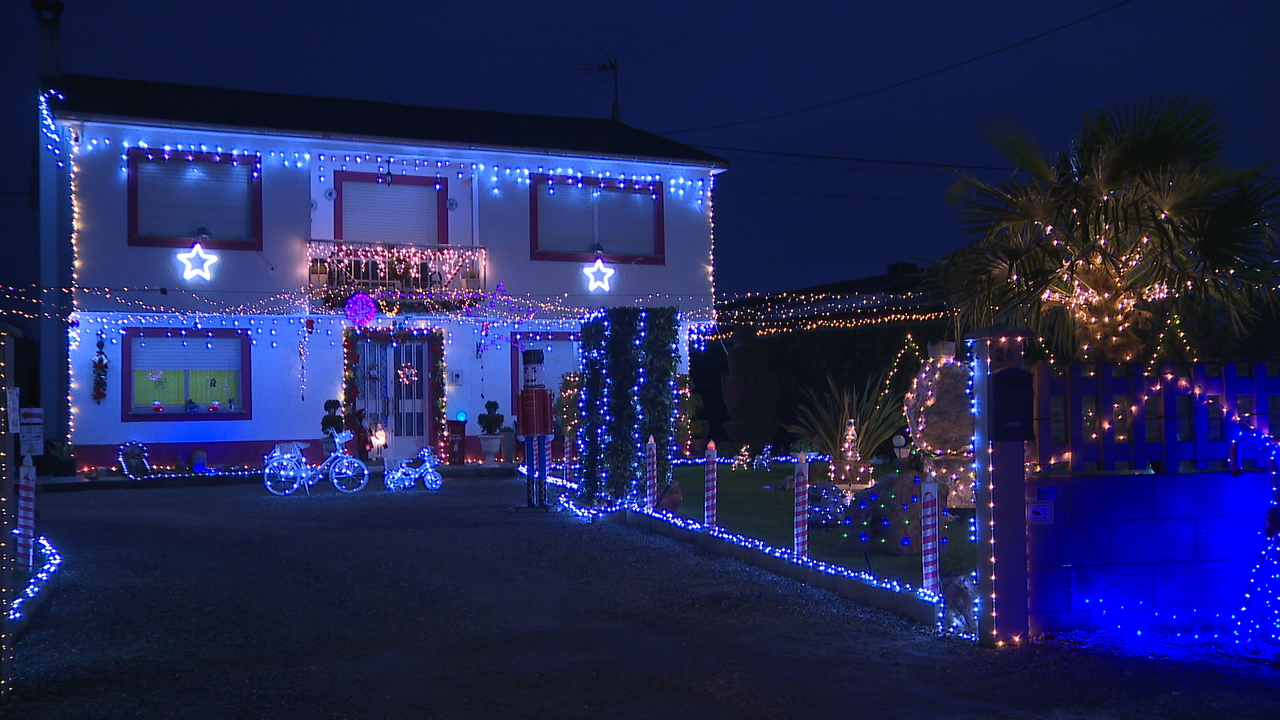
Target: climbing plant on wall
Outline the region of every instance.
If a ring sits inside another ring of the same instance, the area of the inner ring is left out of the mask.
[[[643,470],[644,445],[651,435],[658,444],[658,478],[669,478],[674,441],[675,374],[678,360],[678,308],[621,308],[606,310],[582,327],[580,412],[581,428],[578,433],[578,473],[584,498],[594,500],[600,496],[621,502],[636,496]]]

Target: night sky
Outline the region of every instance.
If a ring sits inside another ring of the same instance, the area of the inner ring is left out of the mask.
[[[63,16],[63,67],[66,71],[134,79],[524,113],[608,117],[613,101],[613,86],[601,75],[580,74],[578,66],[616,57],[620,64],[622,120],[730,158],[716,195],[717,279],[721,292],[774,291],[882,274],[890,262],[927,260],[967,242],[942,197],[954,177],[939,165],[1003,167],[1002,159],[982,144],[981,127],[990,117],[1008,117],[1032,132],[1047,150],[1060,150],[1086,111],[1154,95],[1188,94],[1212,99],[1227,121],[1229,162],[1241,167],[1280,159],[1280,132],[1277,128],[1280,4],[1272,0],[1089,0],[1048,3],[1002,0],[974,3],[934,0],[894,3],[809,2],[563,3],[504,2],[464,3],[221,0],[209,3],[69,0]],[[0,243],[9,248],[11,262],[0,264],[0,282],[17,283],[33,249],[35,216],[26,209],[35,123],[34,13],[20,0],[0,8],[0,50],[3,67],[1,150],[10,161],[0,180]],[[995,180],[1007,171],[974,170]]]

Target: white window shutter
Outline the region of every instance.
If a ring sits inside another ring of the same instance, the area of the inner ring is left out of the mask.
[[[152,337],[131,338],[131,363],[134,370],[186,370],[241,371],[242,338],[212,338],[192,336],[186,338]]]
[[[255,241],[252,225],[252,175],[255,164],[247,159],[243,163],[191,161],[176,158],[168,160],[140,160],[137,164],[137,232],[139,236],[163,238],[196,238],[200,228],[205,228],[212,239]]]
[[[655,202],[649,193],[622,191],[605,191],[596,198],[598,216],[599,240],[606,254],[648,256],[656,254],[655,241]]]
[[[395,183],[348,181],[342,183],[342,239],[349,241],[397,244],[440,244],[438,221],[438,192],[432,184]]]
[[[557,182],[551,185],[552,192],[544,185],[537,188],[538,215],[538,251],[589,253],[595,241],[595,230],[591,195],[599,190],[589,186],[579,187],[573,184]]]

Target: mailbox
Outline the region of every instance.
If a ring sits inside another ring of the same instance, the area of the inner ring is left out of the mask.
[[[1021,368],[1007,368],[990,375],[990,408],[988,425],[990,441],[1034,441],[1034,388],[1033,373]]]
[[[464,465],[466,461],[465,442],[466,420],[450,420],[445,422],[447,427],[447,465]]]

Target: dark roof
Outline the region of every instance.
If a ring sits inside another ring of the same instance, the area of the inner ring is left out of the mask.
[[[729,162],[712,154],[612,120],[424,107],[363,100],[328,98],[108,78],[66,73],[55,79],[44,79],[45,87],[60,92],[65,97],[50,104],[58,117],[137,119],[252,129],[266,129],[338,136],[358,136],[428,141],[482,148],[517,148],[559,151],[622,158],[674,160],[726,168]]]

